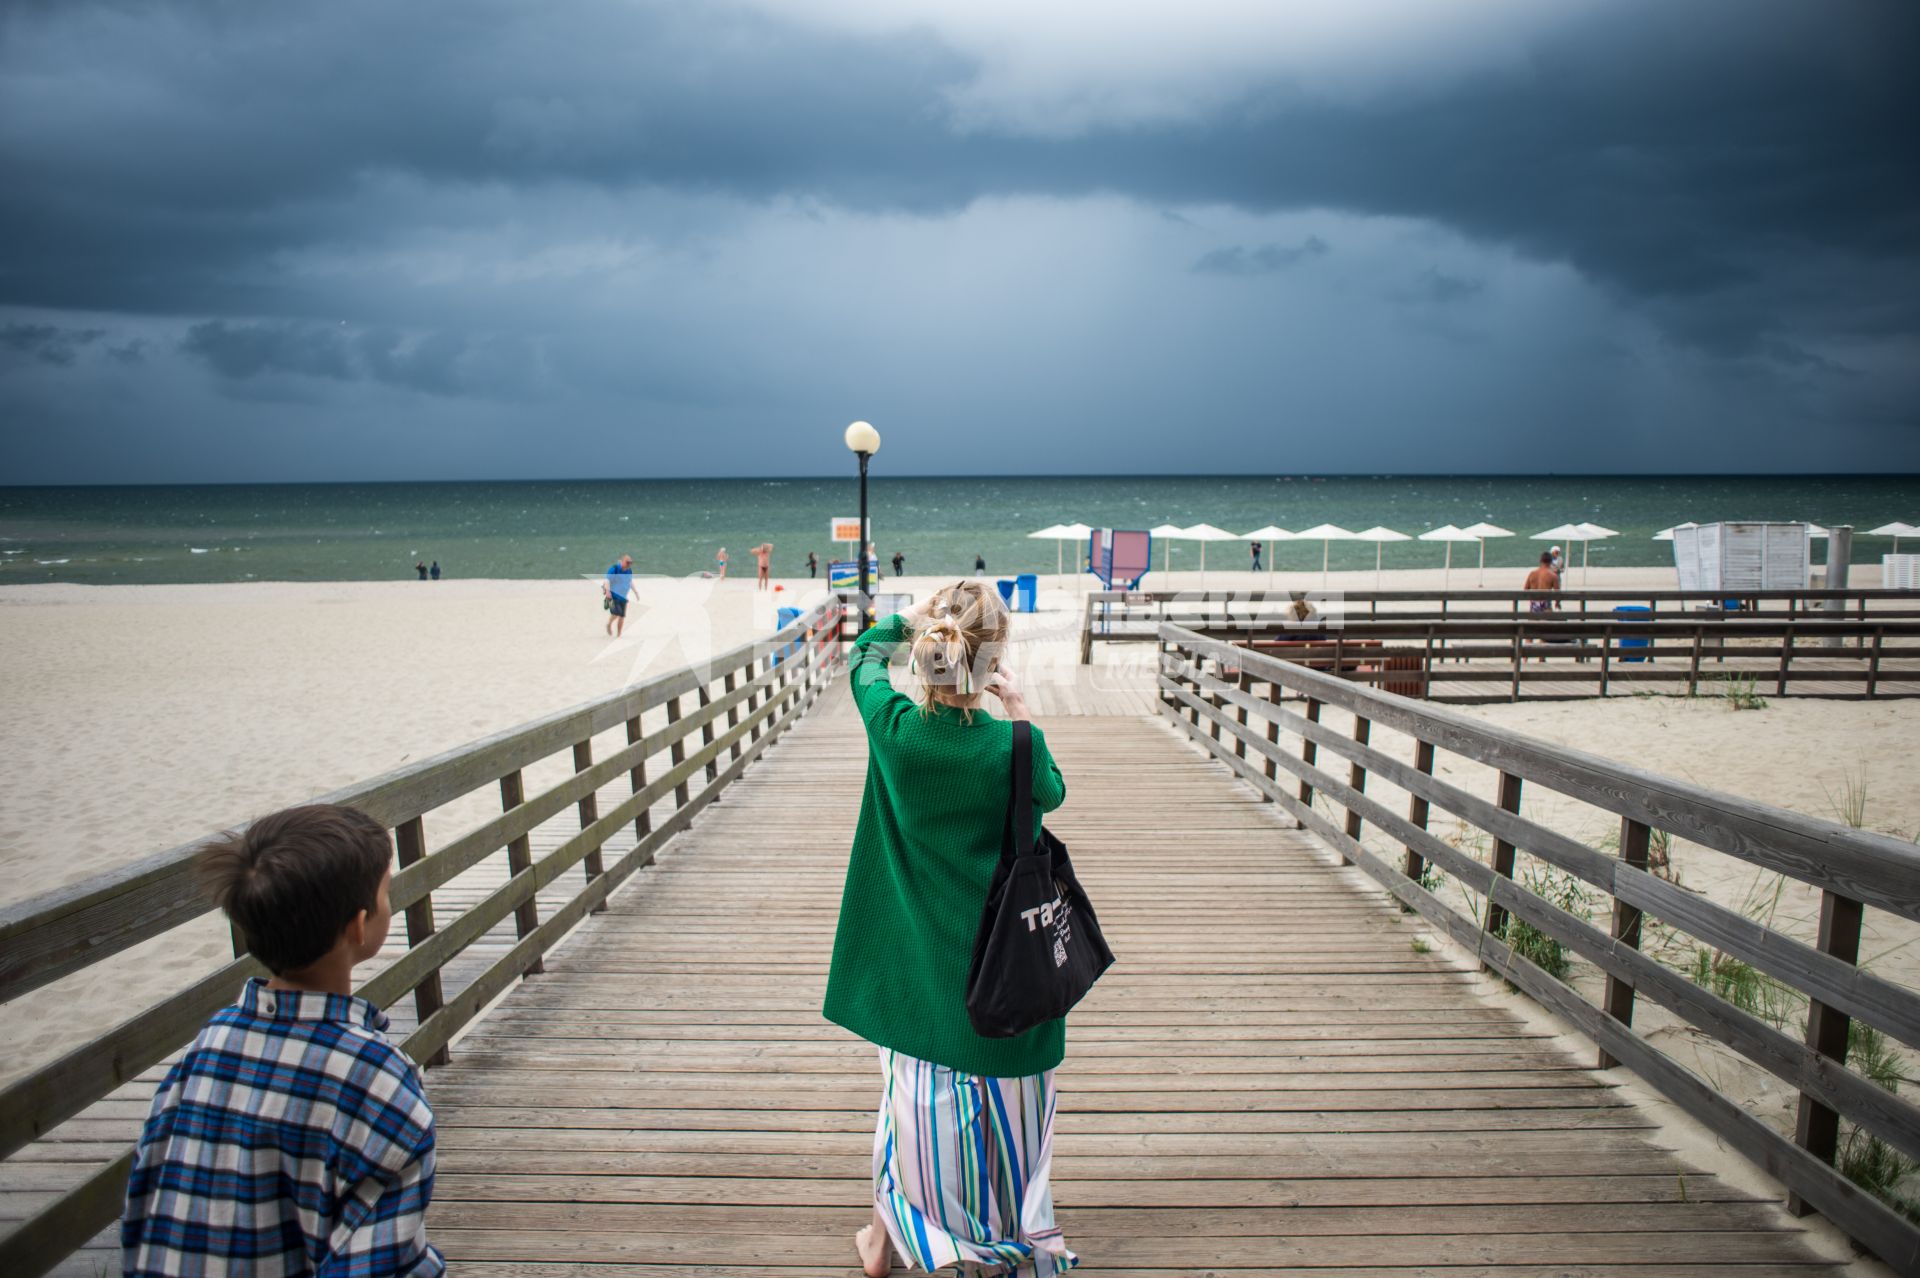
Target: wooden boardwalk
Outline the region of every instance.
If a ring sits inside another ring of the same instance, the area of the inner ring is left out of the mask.
[[[1073,1017],[1061,1079],[1054,1184],[1062,1222],[1090,1274],[1574,1275],[1809,1275],[1826,1270],[1783,1212],[1685,1164],[1613,1087],[1474,989],[1474,978],[1411,943],[1420,930],[1379,890],[1152,717],[1104,714],[1043,721],[1069,782],[1069,802],[1053,823],[1072,848],[1122,962]],[[428,1075],[441,1123],[441,1172],[431,1229],[462,1275],[837,1274],[853,1272],[850,1235],[865,1219],[878,1074],[872,1051],[818,1016],[866,750],[843,686],[835,686],[781,743],[555,953],[453,1046],[453,1063]]]

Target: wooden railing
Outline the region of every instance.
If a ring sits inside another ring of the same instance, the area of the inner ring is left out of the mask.
[[[384,1009],[411,994],[417,1024],[401,1045],[422,1066],[444,1062],[453,1037],[523,975],[539,972],[542,956],[680,831],[810,706],[838,662],[839,604],[829,600],[764,640],[333,793],[319,801],[357,806],[394,830],[398,865],[391,884],[392,909],[405,917],[406,951],[362,983],[359,992]],[[209,914],[192,866],[202,840],[0,910],[0,1002],[7,1001]],[[9,1157],[180,1049],[260,966],[245,954],[0,1090],[0,1157]],[[42,1274],[117,1218],[133,1153],[129,1146],[0,1239],[0,1274]],[[504,850],[506,879],[454,918],[436,918],[434,891]],[[425,819],[469,795],[497,803],[500,812],[429,850]],[[455,989],[441,979],[449,963],[511,917],[515,943]],[[570,807],[578,809],[579,831],[535,859],[530,835]],[[579,889],[541,918],[539,894],[578,866]],[[529,798],[524,774],[541,763],[566,778]],[[595,761],[594,738],[623,728],[626,744]],[[599,792],[625,776],[628,793],[602,811]],[[635,840],[608,863],[603,850],[629,824]]]
[[[1287,628],[1286,611],[1296,596],[1304,594],[1328,620],[1347,625],[1373,621],[1458,623],[1467,621],[1498,622],[1527,619],[1534,600],[1551,600],[1561,620],[1617,620],[1613,610],[1623,605],[1647,608],[1649,620],[1690,619],[1920,621],[1920,592],[1882,589],[1757,591],[1698,591],[1606,589],[1539,592],[1520,590],[1271,590],[1250,588],[1242,590],[1144,591],[1095,591],[1086,596],[1081,626],[1081,664],[1090,663],[1093,643],[1151,641],[1164,622],[1204,632],[1223,630],[1270,631]],[[1729,598],[1743,605],[1735,612],[1722,609]]]
[[[1869,910],[1920,922],[1920,849],[1899,840],[1735,797],[1523,736],[1168,624],[1160,626],[1162,709],[1197,742],[1401,902],[1599,1045],[1601,1069],[1623,1065],[1783,1183],[1801,1208],[1817,1209],[1904,1274],[1920,1271],[1920,1228],[1842,1175],[1834,1166],[1842,1118],[1907,1158],[1920,1158],[1920,1108],[1845,1065],[1854,1020],[1909,1048],[1920,1047],[1920,993],[1857,966],[1863,922]],[[1821,894],[1818,937],[1810,944],[1656,874],[1649,850],[1666,837],[1679,838],[1808,885]],[[1633,1029],[1636,997],[1643,996],[1799,1091],[1798,1122],[1791,1138],[1773,1129]],[[1640,950],[1642,933],[1656,921],[1804,996],[1809,1004],[1803,1039],[1732,1003]],[[1523,787],[1541,787],[1595,811],[1619,831],[1613,851],[1589,845],[1521,813]],[[1598,1007],[1523,954],[1521,927],[1587,960],[1606,977]],[[1529,889],[1533,874],[1515,875],[1521,856],[1552,874],[1567,875],[1610,899],[1610,922],[1601,927]],[[1436,756],[1493,770],[1492,799],[1437,777]],[[1429,830],[1444,812],[1488,845],[1484,861]],[[1442,900],[1433,870],[1477,897],[1464,910]],[[1389,756],[1373,740],[1375,728],[1407,737],[1408,757]]]
[[[1095,641],[1151,642],[1169,621],[1213,638],[1267,648],[1294,660],[1410,695],[1455,702],[1521,700],[1531,684],[1553,697],[1606,696],[1618,685],[1684,684],[1688,694],[1733,675],[1751,684],[1756,692],[1842,696],[1920,695],[1920,597],[1908,592],[1775,592],[1738,611],[1700,608],[1701,592],[1595,592],[1555,596],[1558,610],[1536,614],[1521,609],[1534,592],[1493,592],[1437,597],[1425,592],[1353,592],[1324,600],[1322,613],[1303,623],[1286,613],[1290,597],[1263,592],[1160,595],[1095,594],[1082,615],[1081,661],[1088,664]],[[1645,614],[1620,615],[1611,610],[1615,599],[1631,599]]]

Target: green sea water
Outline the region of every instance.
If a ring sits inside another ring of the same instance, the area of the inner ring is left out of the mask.
[[[74,582],[91,584],[412,579],[416,560],[436,561],[454,578],[558,578],[599,572],[621,552],[632,552],[640,572],[677,575],[712,569],[718,549],[728,548],[735,573],[750,572],[749,546],[771,540],[776,575],[803,575],[809,549],[825,560],[845,551],[827,540],[829,519],[858,513],[855,478],[0,488],[0,583]],[[1920,476],[1702,477],[1335,476],[896,478],[881,473],[870,482],[872,528],[883,560],[899,549],[911,574],[963,574],[981,554],[991,575],[1054,570],[1056,547],[1023,534],[1057,522],[1138,529],[1205,522],[1240,533],[1270,523],[1295,530],[1325,522],[1356,530],[1381,525],[1409,533],[1488,520],[1521,535],[1487,543],[1488,566],[1524,568],[1542,548],[1528,535],[1562,523],[1592,521],[1623,534],[1590,547],[1594,566],[1671,564],[1668,543],[1651,541],[1653,532],[1684,520],[1791,519],[1853,524],[1858,532],[1895,520],[1920,523]],[[1443,546],[1419,542],[1386,546],[1387,567],[1439,566]],[[1318,569],[1322,548],[1318,542],[1271,546],[1280,569]],[[1246,568],[1246,545],[1219,542],[1207,548],[1208,569]],[[1334,568],[1372,567],[1372,544],[1333,544]],[[1888,540],[1855,535],[1854,562],[1876,562]],[[1174,567],[1197,567],[1198,544],[1176,543]]]

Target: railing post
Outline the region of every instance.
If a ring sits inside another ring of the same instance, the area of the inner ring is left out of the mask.
[[[1432,700],[1432,691],[1431,687],[1433,675],[1435,635],[1433,622],[1427,622],[1426,627],[1422,673],[1422,700]]]
[[[771,698],[773,692],[769,689],[764,693],[757,692],[749,696],[747,704],[750,713]],[[750,680],[757,679],[760,674],[761,658],[757,657],[749,661],[744,671]],[[762,723],[756,720],[749,730],[749,742],[757,742],[762,733]]]
[[[524,833],[509,841],[506,850],[510,878],[531,868],[530,836]],[[499,785],[503,812],[509,811],[525,802],[522,770],[517,769],[500,779]],[[539,927],[538,906],[534,893],[529,893],[527,899],[515,907],[516,938],[523,939]],[[526,969],[528,974],[536,974],[544,971],[543,961],[537,954]]]
[[[1510,701],[1517,703],[1519,699],[1523,659],[1522,655],[1523,643],[1523,630],[1517,626],[1513,642],[1512,655],[1512,675]]]
[[[1238,690],[1244,695],[1251,695],[1252,677],[1243,666],[1238,679]],[[1235,735],[1235,755],[1242,760],[1246,759],[1247,745],[1244,735]],[[1242,703],[1237,710],[1237,724],[1244,729],[1249,724],[1249,711]]]
[[[1790,624],[1782,638],[1776,688],[1776,696],[1785,696],[1789,665],[1791,659],[1793,646],[1793,632]]]
[[[670,763],[677,769],[685,760],[684,733],[673,739],[669,746]],[[670,727],[681,719],[682,715],[679,695],[668,700],[665,711],[667,723]],[[687,780],[683,779],[674,787],[676,806],[683,807],[689,802],[689,786]]]
[[[1426,797],[1416,793],[1411,796],[1409,806],[1409,822],[1423,831],[1428,827],[1430,803]],[[1435,748],[1431,742],[1416,738],[1415,769],[1428,777],[1433,773]],[[1423,875],[1425,866],[1424,858],[1409,844],[1405,852],[1404,871],[1408,879],[1418,882]]]
[[[1093,620],[1094,602],[1093,593],[1089,591],[1084,604],[1079,650],[1079,664],[1090,666],[1093,634]]]
[[[1278,682],[1269,677],[1267,699],[1275,708],[1274,713],[1267,720],[1267,741],[1277,746],[1280,731],[1278,717],[1282,688]],[[1268,754],[1265,765],[1265,775],[1269,781],[1277,781],[1278,765],[1275,754]],[[1272,798],[1263,792],[1262,796],[1264,801],[1271,802]]]
[[[578,802],[578,811],[581,830],[585,831],[598,819],[597,790],[589,790]],[[575,773],[588,771],[593,765],[591,737],[574,744],[572,748]],[[603,859],[600,845],[596,843],[584,858],[585,879],[589,884],[603,872]],[[604,897],[594,908],[594,912],[605,911],[606,904]]]
[[[642,756],[630,770],[630,785],[632,793],[638,794],[647,787],[646,759]],[[634,827],[637,839],[642,839],[652,831],[650,805],[636,814]],[[626,720],[626,732],[628,744],[640,743],[643,737],[641,718],[637,716]]]
[[[1310,738],[1303,735],[1302,757],[1303,763],[1309,767],[1315,766],[1317,759],[1317,743]],[[1314,798],[1314,787],[1303,777],[1298,786],[1298,800],[1303,806],[1311,808]],[[1321,701],[1309,695],[1306,706],[1306,718],[1311,723],[1319,723],[1321,716]]]
[[[1609,624],[1602,632],[1600,640],[1601,647],[1599,677],[1599,696],[1604,697],[1609,696],[1609,660],[1611,645],[1611,627]]]
[[[723,678],[723,691],[729,695],[736,691],[736,672],[730,669]],[[730,705],[726,715],[729,731],[738,726],[738,705]],[[742,745],[736,740],[731,749],[731,758],[736,760],[741,756]]]
[[[1868,665],[1866,685],[1866,696],[1873,697],[1877,695],[1877,686],[1884,636],[1884,626],[1877,626],[1874,630]]]
[[[1361,746],[1369,743],[1371,720],[1355,713],[1352,734],[1353,740]],[[1363,826],[1362,817],[1349,805],[1345,822],[1345,831],[1348,837],[1356,841],[1360,839]],[[1350,766],[1349,785],[1354,790],[1364,792],[1368,773],[1364,766],[1356,760]]]
[[[1499,807],[1508,812],[1518,814],[1521,805],[1522,777],[1502,770],[1499,774],[1497,803]],[[1503,839],[1495,838],[1491,868],[1496,875],[1511,880],[1515,870],[1516,846]],[[1506,929],[1508,915],[1506,910],[1493,902],[1490,886],[1484,930],[1499,937]]]
[[[422,860],[425,854],[423,818],[417,816],[395,827],[396,858],[399,866],[404,869]],[[435,928],[431,891],[405,909],[409,948],[422,944],[434,934]],[[422,1025],[445,1005],[440,969],[435,968],[414,989],[417,1020]],[[430,1067],[445,1065],[450,1059],[447,1049],[443,1047],[420,1064]]]
[[[1651,830],[1645,823],[1622,817],[1619,838],[1619,856],[1624,864],[1644,871],[1648,866]],[[1607,1014],[1625,1026],[1631,1026],[1635,1001],[1635,987],[1609,972],[1605,980],[1604,1005]],[[1617,898],[1613,901],[1611,934],[1621,944],[1638,949],[1641,943],[1642,910]],[[1597,1069],[1611,1069],[1620,1062],[1602,1047],[1598,1054]]]
[[[703,710],[710,706],[712,701],[707,680],[703,679],[696,689],[697,706]],[[705,717],[700,727],[703,748],[711,746],[715,738],[712,717]],[[718,767],[717,758],[710,757],[705,765],[705,772],[709,784],[717,779]]]
[[[1694,696],[1697,692],[1701,657],[1704,638],[1704,627],[1696,625],[1693,638],[1688,677],[1688,694]]]
[[[1822,894],[1817,943],[1819,950],[1850,965],[1858,962],[1863,912],[1862,903],[1829,891]],[[1794,1141],[1823,1162],[1833,1163],[1838,1143],[1838,1115],[1833,1109],[1802,1092],[1799,1099]],[[1805,1039],[1807,1047],[1843,1066],[1848,1048],[1850,1017],[1816,999],[1810,999]],[[1789,1195],[1788,1210],[1799,1217],[1814,1210],[1797,1195]]]

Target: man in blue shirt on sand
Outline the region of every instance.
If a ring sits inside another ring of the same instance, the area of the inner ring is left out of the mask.
[[[617,562],[608,568],[603,588],[605,606],[609,614],[606,627],[607,633],[618,639],[623,631],[627,604],[632,584],[633,569],[631,555],[623,554]]]

